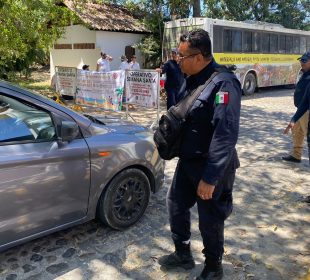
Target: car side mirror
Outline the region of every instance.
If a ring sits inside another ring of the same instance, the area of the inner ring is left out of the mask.
[[[61,133],[60,137],[61,141],[65,142],[69,142],[75,139],[79,134],[79,129],[78,125],[74,122],[70,121],[62,121],[61,124]]]

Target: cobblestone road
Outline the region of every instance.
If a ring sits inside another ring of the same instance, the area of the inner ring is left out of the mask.
[[[249,98],[243,98],[242,105],[241,129],[238,148],[242,166],[238,171],[234,195],[235,207],[233,213],[226,223],[226,238],[224,262],[225,279],[265,279],[269,280],[288,279],[299,279],[306,274],[310,263],[310,206],[301,202],[302,197],[310,192],[309,165],[305,156],[301,164],[290,164],[282,162],[280,158],[290,149],[290,137],[282,136],[282,131],[294,110],[292,103],[292,90],[278,90],[273,92],[266,91]],[[192,271],[176,270],[171,272],[163,271],[157,263],[157,258],[173,249],[170,237],[165,204],[165,195],[171,181],[176,161],[167,162],[165,185],[158,194],[152,196],[149,207],[140,222],[124,232],[115,231],[94,221],[50,235],[0,253],[0,279],[10,280],[19,279],[51,279],[66,280],[103,279],[108,280],[139,279],[193,279],[203,268],[202,245],[198,229],[196,209],[193,209],[192,246],[197,266]],[[150,124],[150,120],[156,116],[156,112],[149,110],[131,110],[132,116],[139,121]]]

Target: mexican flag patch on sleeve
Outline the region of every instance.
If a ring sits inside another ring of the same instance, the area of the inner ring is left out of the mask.
[[[218,104],[228,104],[229,98],[229,92],[219,91],[221,92],[216,93],[215,103]]]

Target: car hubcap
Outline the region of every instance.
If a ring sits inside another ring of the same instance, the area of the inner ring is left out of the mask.
[[[116,217],[120,220],[130,220],[134,218],[139,215],[143,206],[145,199],[144,183],[137,178],[131,178],[127,179],[121,183],[116,191],[115,197],[113,205],[113,211]]]

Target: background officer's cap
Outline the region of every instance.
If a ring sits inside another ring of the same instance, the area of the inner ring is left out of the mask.
[[[300,57],[297,59],[299,60],[303,63],[306,63],[310,58],[310,51],[309,51],[305,53]]]

